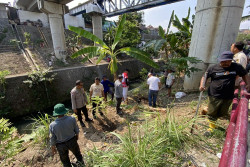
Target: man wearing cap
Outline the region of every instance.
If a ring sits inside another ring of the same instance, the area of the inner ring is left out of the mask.
[[[111,96],[112,101],[113,101],[114,95],[113,91],[111,91],[110,87],[114,87],[114,83],[110,82],[107,78],[106,76],[103,76],[101,83],[103,85],[104,89],[104,97],[106,102],[107,100],[107,95],[108,93],[112,95]]]
[[[121,110],[120,106],[123,98],[123,94],[122,79],[123,79],[122,75],[118,75],[118,78],[115,82],[115,95],[117,103],[116,108],[117,114],[121,114]]]
[[[207,78],[211,78],[211,82],[208,91],[209,102],[208,103],[208,113],[207,113],[209,120],[209,128],[207,132],[205,133],[210,134],[216,126],[215,127],[215,122],[218,118],[223,116],[228,115],[228,111],[229,107],[231,104],[234,97],[234,90],[235,80],[237,75],[241,76],[244,81],[245,81],[246,85],[249,85],[247,78],[247,74],[246,70],[242,67],[242,65],[232,62],[233,58],[233,53],[229,51],[224,51],[218,59],[219,63],[211,66],[207,69],[206,74],[207,72]],[[200,87],[200,91],[204,91],[205,89],[202,84],[204,79],[204,75],[201,80]]]
[[[85,117],[85,121],[91,121],[93,120],[88,117],[88,111],[86,107],[86,106],[88,103],[87,97],[85,92],[83,88],[83,82],[79,80],[76,81],[76,85],[71,91],[71,99],[72,107],[73,111],[77,114],[78,118],[79,121],[82,127],[85,127],[85,124],[83,122],[81,112],[82,111]]]
[[[68,111],[63,104],[58,104],[54,106],[53,116],[57,116],[57,119],[51,123],[49,127],[50,137],[50,143],[53,155],[55,154],[57,150],[59,154],[61,162],[62,162],[64,167],[71,167],[71,165],[69,157],[69,150],[74,154],[79,164],[80,164],[84,165],[83,158],[81,154],[79,146],[77,142],[79,133],[79,129],[76,122],[75,118],[72,116],[65,116],[65,115]]]
[[[149,77],[147,81],[147,83],[149,86],[149,92],[148,96],[149,106],[152,106],[152,98],[153,100],[153,107],[156,107],[156,102],[159,89],[161,86],[160,79],[157,77],[152,75],[154,74],[150,73],[149,72],[148,77]]]
[[[95,83],[91,85],[89,92],[90,90],[90,102],[92,102],[93,116],[95,120],[96,118],[96,109],[100,104],[102,102],[95,99],[97,97],[104,97],[104,90],[103,86],[100,82],[100,78],[98,77],[95,78]],[[101,115],[104,115],[102,114],[104,113],[100,112]]]

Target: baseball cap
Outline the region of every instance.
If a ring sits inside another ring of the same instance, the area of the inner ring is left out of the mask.
[[[230,60],[234,60],[233,59],[234,54],[232,52],[228,51],[224,51],[220,56],[218,59],[219,62]]]

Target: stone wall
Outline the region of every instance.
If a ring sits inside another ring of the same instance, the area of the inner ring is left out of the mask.
[[[40,98],[34,98],[34,93],[38,95],[45,92],[36,92],[36,89],[27,87],[29,86],[23,83],[24,80],[27,80],[27,75],[22,75],[14,77],[10,77],[6,79],[6,102],[4,103],[8,105],[4,107],[9,107],[11,112],[8,115],[8,117],[17,117],[29,114],[33,112],[37,112],[49,107],[54,106],[56,103],[63,102],[70,100],[70,93],[71,89],[75,86],[75,81],[81,79],[84,83],[84,88],[88,91],[91,84],[94,83],[94,78],[98,76],[99,77],[106,75],[111,81],[113,77],[110,73],[108,68],[108,64],[104,64],[97,66],[94,65],[90,66],[84,66],[68,68],[56,70],[50,73],[56,73],[55,80],[51,84],[47,85],[48,95],[50,99],[49,103],[44,101]],[[143,68],[151,69],[148,65],[135,60],[122,61],[119,65],[117,74],[121,74],[125,69],[130,69],[129,78],[131,79],[139,77],[139,71]],[[0,109],[4,106],[0,106]]]
[[[0,41],[0,45],[6,45],[10,45],[10,41],[16,39],[15,35],[14,34],[12,29],[11,24],[10,25],[8,19],[0,18],[0,39],[1,37]],[[0,46],[2,47],[4,46]]]
[[[22,41],[25,42],[24,32],[27,32],[31,34],[31,42],[35,44],[38,40],[42,39],[41,33],[39,31],[37,27],[33,26],[23,25],[17,25],[17,30],[20,36]],[[42,31],[48,43],[48,47],[51,48],[53,48],[53,44],[51,34],[50,28],[42,27],[39,28]],[[72,38],[74,33],[72,31],[65,29],[65,35],[66,39],[68,38]],[[87,45],[91,44],[91,41],[85,38],[81,38],[82,43],[87,44]],[[66,44],[68,48],[68,43],[66,40]],[[1,19],[0,18],[0,22],[1,24]],[[1,29],[1,25],[0,26],[0,31]]]
[[[41,27],[39,29],[38,29],[38,27],[25,25],[19,25],[15,26],[17,27],[18,34],[20,35],[22,42],[26,42],[25,41],[24,33],[26,32],[31,34],[30,39],[32,43],[36,44],[38,40],[39,40],[43,39],[41,34],[38,30],[40,29],[43,33],[47,41],[49,46],[53,48],[53,46],[51,34],[50,29],[45,27]]]

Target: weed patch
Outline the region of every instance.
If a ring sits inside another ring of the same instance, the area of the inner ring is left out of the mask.
[[[178,166],[178,164],[183,160],[182,154],[179,154],[179,152],[185,152],[189,147],[194,146],[203,145],[200,143],[206,144],[205,139],[197,135],[190,135],[190,126],[193,120],[191,121],[182,121],[181,123],[177,122],[171,113],[167,113],[167,118],[162,122],[160,115],[156,115],[158,116],[152,120],[152,114],[155,113],[145,112],[145,120],[146,120],[144,124],[136,124],[139,126],[134,126],[134,124],[128,123],[128,131],[125,135],[121,135],[116,133],[110,133],[119,138],[120,142],[119,145],[112,145],[104,150],[99,150],[96,148],[87,152],[87,161],[89,166],[96,166],[95,164],[99,164],[97,166],[109,166],[113,167],[117,166],[124,167],[137,167],[141,166],[148,167],[174,166]]]
[[[0,161],[6,161],[6,159],[10,158],[19,153],[22,149],[22,145],[19,138],[14,134],[17,134],[17,130],[15,127],[11,127],[10,128],[11,124],[8,119],[1,118],[0,121]]]

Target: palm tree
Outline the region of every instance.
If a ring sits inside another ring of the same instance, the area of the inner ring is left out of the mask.
[[[110,55],[111,59],[111,60],[108,67],[110,70],[111,74],[113,74],[115,79],[116,77],[116,72],[118,69],[117,62],[118,64],[117,55],[124,53],[141,61],[155,68],[159,68],[159,65],[153,61],[148,53],[133,47],[126,47],[118,49],[116,49],[117,44],[120,42],[122,33],[126,19],[126,15],[123,15],[122,19],[119,25],[113,42],[111,46],[109,46],[103,41],[96,36],[89,32],[81,28],[73,27],[74,26],[69,26],[69,30],[70,30],[76,33],[80,36],[84,37],[92,41],[97,45],[95,46],[89,46],[82,49],[74,53],[71,57],[74,58],[78,57],[78,56],[86,54],[85,58],[82,61],[84,62],[93,57],[98,56],[98,60],[97,60],[96,64],[101,63],[99,62],[107,56],[105,55]]]

